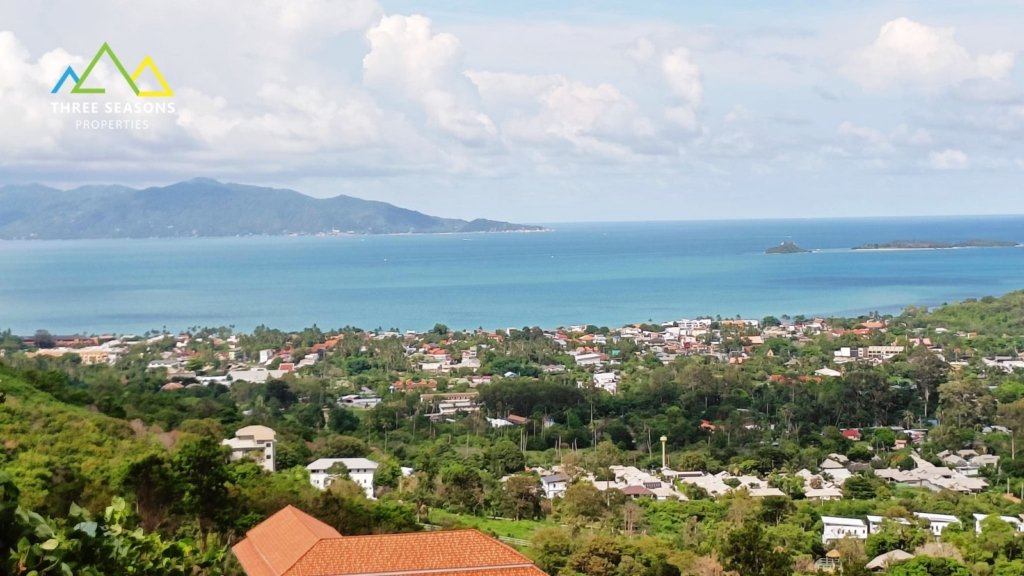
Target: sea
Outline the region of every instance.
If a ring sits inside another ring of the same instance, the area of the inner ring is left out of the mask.
[[[768,315],[853,316],[874,312],[897,313],[908,305],[929,306],[1024,289],[1024,248],[973,248],[938,250],[853,251],[852,246],[900,240],[962,241],[972,239],[1024,241],[1024,216],[817,219],[548,224],[550,232],[530,233],[302,237],[257,237],[43,241],[0,241],[0,327],[26,336],[41,328],[56,334],[141,334],[150,330],[180,330],[198,326],[230,326],[241,332],[262,325],[289,330],[315,325],[325,329],[353,326],[368,329],[426,330],[441,322],[453,329],[567,326],[577,324],[611,326],[709,316],[756,318]],[[766,256],[765,249],[787,240],[814,252]]]

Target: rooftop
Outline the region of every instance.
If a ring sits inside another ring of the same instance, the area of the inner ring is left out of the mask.
[[[343,537],[336,530],[292,506],[288,506],[253,528],[232,550],[249,576],[340,576],[355,575],[396,576],[427,573],[437,576],[471,575],[476,576],[541,576],[545,575],[530,560],[513,549],[475,530],[462,530],[350,537]]]

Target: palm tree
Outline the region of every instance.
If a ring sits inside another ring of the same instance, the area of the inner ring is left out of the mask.
[[[901,421],[905,426],[906,429],[911,429],[913,425],[916,415],[910,410],[904,410],[901,414]]]

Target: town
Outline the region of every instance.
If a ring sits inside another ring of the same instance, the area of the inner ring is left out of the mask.
[[[555,554],[546,538],[609,533],[620,547],[650,541],[645,569],[701,574],[728,560],[730,539],[672,536],[693,522],[736,526],[732,533],[766,543],[788,541],[785,564],[798,572],[876,570],[919,556],[969,557],[975,539],[1005,530],[1024,532],[1024,467],[1016,464],[1016,437],[1024,427],[1024,356],[1020,337],[1007,338],[1005,325],[989,330],[962,322],[963,308],[1001,307],[1022,298],[1017,294],[933,310],[909,309],[901,315],[852,318],[700,318],[608,328],[587,325],[459,331],[440,324],[425,332],[308,329],[290,333],[262,327],[245,334],[225,328],[195,328],[174,334],[158,331],[136,336],[3,335],[0,361],[47,393],[129,421],[137,434],[151,435],[176,454],[189,442],[211,441],[231,467],[254,465],[261,471],[224,484],[241,493],[265,491],[272,476],[303,482],[311,498],[363,499],[367,506],[410,505],[407,528],[476,527],[526,553],[544,571],[553,574],[590,553],[591,538]],[[43,487],[22,492],[34,504],[48,505],[57,495]],[[176,508],[154,504],[139,514],[173,518]],[[754,517],[767,521],[768,533],[746,534]],[[84,484],[74,500],[106,491]],[[253,519],[279,518],[261,505]],[[812,539],[786,534],[787,526]]]

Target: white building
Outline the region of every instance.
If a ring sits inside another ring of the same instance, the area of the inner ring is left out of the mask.
[[[1016,532],[1024,532],[1024,522],[1022,522],[1020,518],[1009,516],[998,516],[1001,520],[1009,524],[1014,528]],[[975,519],[975,527],[976,533],[981,534],[982,532],[982,522],[990,515],[986,514],[976,513],[972,515]]]
[[[619,377],[616,373],[598,373],[593,375],[593,383],[596,388],[607,391],[611,394],[616,394],[619,381]]]
[[[601,353],[581,353],[574,356],[574,360],[578,366],[597,366],[602,364]]]
[[[223,440],[222,444],[231,447],[231,460],[239,460],[243,458],[252,458],[270,473],[275,470],[276,456],[275,452],[276,432],[271,428],[259,425],[251,425],[237,430],[234,438]]]
[[[375,472],[379,464],[366,458],[321,458],[306,466],[310,476],[310,484],[319,489],[324,490],[341,475],[330,471],[338,464],[342,464],[347,468],[349,478],[361,487],[369,499],[374,499],[374,478]]]
[[[551,499],[564,496],[569,480],[567,475],[560,473],[553,474],[541,477],[541,484],[544,494],[547,499]]]
[[[861,540],[865,540],[868,535],[868,526],[863,520],[851,518],[822,516],[823,527],[822,540],[823,544],[827,544],[833,541],[840,540],[844,538],[852,538]]]
[[[278,379],[283,377],[288,372],[281,370],[269,370],[263,367],[256,367],[256,368],[241,370],[229,370],[227,376],[234,382],[244,381],[254,383],[263,383],[271,379]]]
[[[907,526],[911,525],[910,521],[904,518],[890,518],[874,515],[867,515],[866,517],[868,521],[869,529],[869,534],[875,534],[879,532],[886,521],[894,522],[903,525]]]
[[[956,516],[951,515],[915,512],[914,515],[929,522],[929,529],[935,537],[941,536],[942,531],[951,524],[959,524],[960,522]]]

